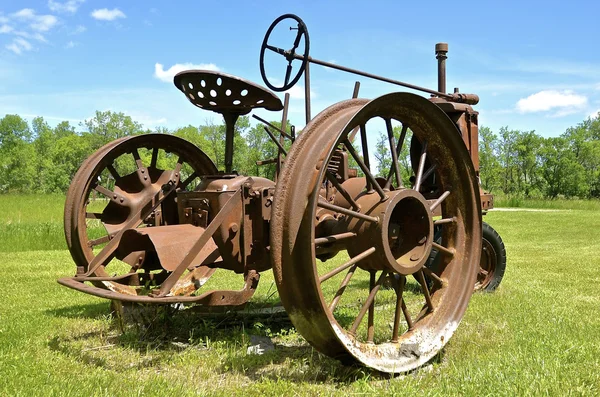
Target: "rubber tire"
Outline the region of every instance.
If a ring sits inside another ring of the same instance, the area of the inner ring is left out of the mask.
[[[487,292],[492,292],[496,290],[502,281],[506,269],[507,259],[505,246],[502,239],[495,229],[485,222],[483,222],[482,233],[483,239],[489,243],[494,250],[496,257],[496,267],[492,277],[487,284],[476,290]]]
[[[493,249],[496,256],[496,270],[487,284],[488,285],[480,286],[475,285],[475,291],[490,292],[494,292],[500,284],[503,278],[506,268],[507,259],[505,246],[501,237],[490,225],[485,222],[482,222],[482,239],[487,241],[487,242]],[[439,271],[440,259],[437,250],[432,250],[429,257],[426,267],[435,272]],[[436,243],[441,244],[441,236],[435,232],[434,237]],[[433,280],[426,276],[428,286],[433,289],[434,285]]]

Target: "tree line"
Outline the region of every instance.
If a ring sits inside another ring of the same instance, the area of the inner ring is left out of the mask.
[[[30,124],[18,115],[7,115],[0,119],[0,193],[47,193],[66,192],[71,180],[81,163],[92,153],[103,145],[120,137],[153,132],[173,134],[189,141],[200,147],[215,163],[219,169],[224,169],[225,125],[206,122],[198,127],[190,125],[172,130],[160,127],[151,131],[121,112],[97,111],[94,116],[76,126],[64,121],[52,127],[41,117],[35,117]],[[519,131],[503,127],[496,133],[486,127],[481,127],[479,147],[481,184],[486,191],[513,196],[536,198],[555,198],[559,197],[600,198],[600,118],[590,118],[568,129],[559,137],[545,138],[533,131]],[[278,150],[260,124],[252,126],[248,116],[240,117],[236,125],[234,168],[242,174],[260,176],[273,179],[275,171],[275,164],[256,166],[257,161],[275,158]],[[391,160],[386,152],[387,137],[380,133],[374,156],[377,163],[377,173],[385,177],[389,169]],[[410,161],[408,149],[404,148],[399,158],[403,166],[404,179],[409,179]],[[281,123],[271,122],[279,128]],[[410,140],[410,131],[406,140]]]

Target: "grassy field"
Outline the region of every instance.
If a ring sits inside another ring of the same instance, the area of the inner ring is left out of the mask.
[[[164,311],[149,311],[141,316],[148,327],[135,327],[130,321],[124,324],[110,316],[110,304],[106,301],[60,287],[55,281],[58,277],[74,274],[74,269],[62,236],[62,197],[0,196],[0,270],[4,280],[0,310],[0,395],[228,395],[329,395],[333,394],[508,395],[600,395],[600,290],[595,283],[600,281],[600,258],[597,253],[600,242],[600,211],[593,207],[588,210],[490,212],[484,219],[498,230],[508,249],[508,267],[504,279],[496,294],[474,294],[465,318],[445,349],[431,364],[412,373],[390,378],[361,368],[347,367],[314,351],[283,318],[211,321],[185,311],[167,316]],[[260,356],[246,354],[252,335],[270,336],[276,349]],[[272,275],[264,273],[256,298],[265,300],[273,291]]]

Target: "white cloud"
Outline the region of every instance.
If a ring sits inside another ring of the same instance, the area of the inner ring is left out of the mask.
[[[295,85],[285,92],[289,93],[291,99],[304,99],[305,97],[305,88],[299,85]],[[316,93],[312,90],[310,90],[310,95],[312,100],[313,99],[317,97]]]
[[[155,63],[155,69],[154,76],[160,80],[166,82],[173,82],[173,77],[178,73],[185,70],[196,69],[215,71],[220,71],[220,68],[213,64],[193,64],[191,63],[175,64],[169,68],[170,69],[165,70],[163,65],[159,63]]]
[[[126,15],[122,11],[117,8],[110,10],[106,8],[102,9],[97,9],[92,12],[91,15],[94,19],[106,21],[111,21],[115,20],[119,18],[126,18]]]
[[[13,31],[13,28],[10,26],[5,24],[1,26],[0,27],[0,34],[2,34],[9,33]]]
[[[65,46],[66,49],[70,49],[75,47],[78,44],[72,41],[69,41]]]
[[[29,25],[31,29],[42,32],[46,32],[52,28],[58,23],[58,19],[52,15],[37,15],[34,10],[29,8],[26,8],[10,15],[15,19],[24,21],[28,21],[31,23]]]
[[[21,37],[28,39],[33,39],[37,40],[41,42],[47,43],[47,41],[45,37],[40,33],[30,33],[22,31],[14,31],[14,34]]]
[[[51,11],[61,13],[61,12],[74,14],[78,9],[81,4],[85,2],[85,0],[68,0],[62,3],[57,1],[49,0],[48,3],[48,7]]]
[[[26,40],[22,38],[19,37],[14,39],[12,43],[6,46],[7,49],[13,52],[18,55],[22,54],[23,51],[29,51],[33,49],[33,46]]]
[[[599,107],[598,109],[597,109],[589,114],[588,117],[593,118],[597,118],[599,117],[600,109]]]
[[[559,117],[575,112],[586,106],[588,100],[586,96],[576,94],[572,91],[568,90],[561,91],[553,90],[544,90],[531,95],[526,98],[521,98],[516,105],[518,111],[522,113],[529,113],[551,111],[549,110],[558,109],[554,116]]]

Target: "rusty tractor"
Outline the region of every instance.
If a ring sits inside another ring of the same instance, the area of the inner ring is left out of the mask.
[[[288,13],[276,19],[268,29],[260,51],[260,70],[265,84],[276,93],[288,90],[304,75],[306,126],[298,137],[287,124],[289,93],[282,102],[273,92],[244,79],[215,71],[187,70],[174,76],[174,84],[193,106],[222,114],[226,125],[224,163],[220,170],[198,146],[168,133],[123,137],[102,147],[82,164],[68,190],[64,216],[66,241],[77,268],[75,276],[58,280],[62,285],[103,298],[146,304],[186,304],[231,310],[244,307],[257,289],[261,273],[272,269],[281,302],[297,330],[320,352],[345,362],[355,362],[389,374],[409,371],[429,361],[448,341],[461,321],[476,284],[482,289],[499,282],[493,275],[502,266],[503,245],[493,242],[482,255],[482,213],[493,207],[493,197],[481,191],[478,181],[478,113],[472,109],[479,99],[475,94],[446,93],[445,63],[448,44],[437,44],[438,91],[424,88],[309,57],[309,35],[303,20]],[[257,107],[282,113],[280,127],[255,116],[278,149],[278,156],[258,163],[276,165],[275,180],[239,174],[232,168],[236,120]],[[391,92],[371,100],[359,98],[357,81],[352,98],[332,105],[311,118],[309,65],[315,64],[431,94],[430,99],[408,92]],[[383,143],[389,155],[389,170],[377,177],[370,162],[367,130],[379,126],[384,133]],[[282,82],[267,79],[266,58],[284,60],[285,72]],[[273,45],[275,33],[285,30],[293,43],[289,51]],[[218,270],[221,282],[211,287],[211,278]],[[231,287],[233,278],[239,279],[239,287]]]

